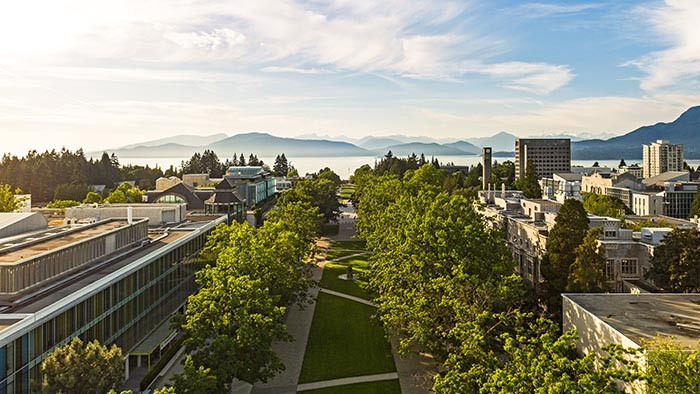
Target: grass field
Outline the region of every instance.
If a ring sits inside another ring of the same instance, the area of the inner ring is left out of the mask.
[[[342,185],[338,194],[341,198],[347,198],[347,199],[351,198],[354,193],[355,193],[355,186],[353,185]]]
[[[351,250],[364,251],[366,248],[366,242],[363,240],[355,240],[351,241],[335,241],[330,244],[329,249],[332,250]]]
[[[352,281],[339,279],[339,275],[347,273],[347,266],[333,263],[329,263],[324,268],[322,278],[320,282],[320,287],[350,295],[368,300],[373,298],[361,285],[364,283],[363,278],[363,274],[367,271],[352,266],[357,279]]]
[[[305,383],[349,377],[395,372],[395,367],[390,346],[385,337],[381,324],[371,317],[376,312],[373,307],[324,293],[319,293],[301,372],[298,383]]]
[[[402,394],[398,380],[389,380],[387,381],[372,382],[366,383],[362,383],[340,386],[331,387],[322,389],[310,390],[299,392],[305,394]]]

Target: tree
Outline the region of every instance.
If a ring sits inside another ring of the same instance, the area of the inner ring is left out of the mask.
[[[631,213],[631,210],[625,205],[623,201],[618,198],[612,196],[592,193],[583,193],[583,204],[586,211],[594,215],[613,217],[620,219],[624,218],[626,213]]]
[[[86,196],[92,189],[91,187],[86,184],[62,184],[57,186],[54,192],[53,199],[56,200],[70,200],[79,201],[83,200]]]
[[[546,253],[540,265],[540,271],[545,282],[544,287],[544,294],[552,313],[556,314],[561,305],[560,294],[566,290],[571,267],[577,256],[576,251],[588,232],[589,220],[581,202],[571,199],[566,199],[555,219],[555,224],[549,234]]]
[[[290,165],[289,168],[289,170],[286,175],[288,177],[298,177],[299,175],[299,173],[297,169]]]
[[[102,201],[102,196],[98,193],[91,191],[92,192],[88,192],[83,201],[83,203],[92,204],[97,203],[101,203]]]
[[[658,338],[642,345],[646,350],[646,376],[648,394],[674,394],[697,393],[700,386],[700,350],[684,349],[676,342],[671,339]]]
[[[652,267],[646,277],[653,280],[655,285],[664,291],[675,292],[700,292],[700,233],[695,229],[675,229],[665,237],[661,245],[655,249],[652,259]]]
[[[700,217],[700,190],[699,188],[695,195],[692,203],[691,208],[689,215],[690,218],[693,218],[697,216]]]
[[[620,164],[619,162],[618,168],[623,168],[627,166],[627,165],[624,159],[621,159]]]
[[[277,176],[286,176],[290,169],[288,161],[283,152],[281,155],[277,155],[273,167],[273,173]]]
[[[326,167],[320,171],[319,172],[317,176],[318,179],[326,179],[330,181],[334,184],[336,188],[340,187],[341,183],[341,178],[333,171],[330,168]]]
[[[0,212],[12,212],[16,211],[22,207],[26,200],[26,197],[18,198],[15,196],[15,192],[13,192],[10,185],[4,184],[0,184]],[[21,191],[16,190],[17,194]]]
[[[599,167],[599,163],[597,161],[593,163],[592,167],[596,168]]]
[[[337,188],[333,181],[326,179],[302,179],[291,189],[283,192],[278,201],[280,205],[293,202],[305,202],[317,207],[327,221],[333,220],[339,216],[341,203],[338,200],[336,192]]]
[[[124,366],[121,349],[114,345],[109,348],[100,344],[97,340],[85,344],[76,336],[71,342],[61,347],[56,348],[41,364],[41,372],[43,379],[39,386],[39,390],[43,393],[104,393],[117,387],[124,380]]]
[[[238,164],[240,166],[246,166],[246,163],[245,158],[243,153],[241,153],[239,157]]]
[[[543,319],[538,319],[514,335],[509,333],[503,335],[505,355],[506,361],[492,372],[478,392],[485,394],[509,393],[519,394],[542,393],[580,394],[589,393],[618,393],[618,381],[629,382],[641,379],[641,373],[637,364],[625,357],[627,353],[619,347],[609,347],[605,356],[592,352],[582,357],[577,357],[575,343],[577,336],[575,332],[569,332],[559,335],[557,323]]]
[[[122,183],[111,193],[104,199],[106,202],[115,204],[116,203],[141,203],[143,199],[144,192],[128,183]]]
[[[180,394],[208,394],[217,392],[217,378],[213,376],[210,368],[206,368],[202,366],[196,367],[191,356],[188,355],[184,362],[184,371],[181,373],[173,376],[174,386],[172,392]]]
[[[606,259],[599,251],[598,239],[602,231],[600,227],[588,231],[583,241],[576,249],[576,258],[574,262],[571,266],[566,290],[569,292],[580,293],[587,293],[602,292],[606,290],[606,279],[604,271]]]
[[[227,267],[209,266],[197,272],[197,282],[201,287],[200,291],[189,298],[188,308],[184,318],[183,328],[187,335],[185,346],[197,368],[201,366],[211,370],[212,375],[216,377],[216,392],[228,392],[234,378],[251,383],[268,380],[284,369],[283,364],[272,348],[273,342],[290,340],[283,320],[285,308],[276,305],[276,301],[263,286],[261,280],[253,280],[246,276],[236,277],[227,272]]]
[[[523,192],[524,196],[528,198],[542,198],[542,192],[541,188],[539,184],[538,178],[534,164],[530,161],[528,161],[526,167],[524,177],[520,178],[516,181],[516,187]]]

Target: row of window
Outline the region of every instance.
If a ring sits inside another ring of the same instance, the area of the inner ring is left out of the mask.
[[[98,340],[102,343],[115,344],[121,348],[125,354],[184,303],[187,297],[195,291],[194,273],[196,268],[192,259],[203,246],[206,240],[206,234],[201,234],[143,267],[53,318],[15,341],[0,349],[0,394],[29,392],[27,382],[39,380],[39,365],[54,347],[68,342],[71,338],[78,336],[85,341]]]

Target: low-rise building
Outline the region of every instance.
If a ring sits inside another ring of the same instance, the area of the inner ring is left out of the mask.
[[[561,203],[568,199],[582,200],[581,189],[581,185],[582,175],[574,173],[554,173],[551,178],[540,178],[540,185],[543,192],[543,198]]]
[[[597,294],[562,294],[563,310],[562,323],[564,331],[576,330],[579,337],[576,346],[581,354],[601,353],[605,345],[618,344],[628,348],[639,348],[646,342],[661,337],[672,338],[683,347],[697,349],[700,341],[700,294]]]
[[[169,228],[167,232],[149,233],[147,219],[110,219],[87,225],[51,228],[16,238],[9,244],[0,244],[0,367],[0,393],[30,393],[32,383],[41,381],[40,363],[57,347],[67,344],[76,336],[85,341],[99,340],[102,344],[119,346],[123,352],[127,378],[134,369],[155,365],[161,350],[165,350],[174,337],[170,325],[172,315],[183,309],[188,296],[196,290],[195,276],[197,256],[204,245],[208,234],[226,218],[222,217],[212,222],[185,223]],[[147,358],[151,363],[140,362]]]
[[[599,194],[607,194],[607,188],[624,188],[634,190],[643,190],[644,186],[636,177],[629,173],[602,173],[596,172],[590,175],[585,175],[582,177],[581,186],[583,192]]]

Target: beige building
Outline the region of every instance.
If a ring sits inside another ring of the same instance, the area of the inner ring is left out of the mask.
[[[178,177],[174,176],[169,176],[171,177],[161,177],[156,180],[155,190],[166,190],[182,182]]]
[[[684,162],[683,151],[683,145],[673,145],[667,140],[656,140],[658,141],[643,145],[643,177],[646,178],[652,177],[668,171],[682,171]]]
[[[535,167],[538,177],[551,177],[555,172],[567,173],[571,171],[571,156],[570,139],[546,139],[516,139],[515,144],[515,174],[516,178],[520,178],[524,176],[526,168],[528,162],[532,162]]]
[[[582,354],[596,353],[601,355],[604,347],[611,344],[617,344],[627,348],[639,348],[647,341],[660,337],[673,338],[681,347],[698,349],[700,338],[700,294],[562,294],[562,323],[564,331],[576,330],[579,338],[576,343],[578,351]],[[643,386],[635,384],[625,386],[625,392],[644,393]],[[643,360],[638,360],[643,367]]]

